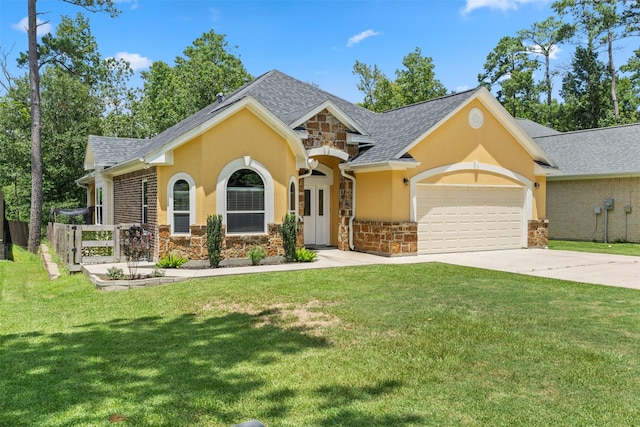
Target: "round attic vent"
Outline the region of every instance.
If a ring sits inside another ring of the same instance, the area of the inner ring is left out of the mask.
[[[471,127],[475,129],[478,129],[483,126],[484,118],[483,114],[481,110],[477,108],[472,108],[469,112],[468,116],[468,120]]]

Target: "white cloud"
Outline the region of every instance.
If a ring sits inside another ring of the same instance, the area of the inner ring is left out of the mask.
[[[114,3],[118,4],[121,3],[131,3],[131,10],[135,10],[139,7],[138,0],[114,0]]]
[[[517,10],[519,6],[523,4],[537,2],[541,3],[545,3],[549,0],[466,0],[466,6],[460,11],[464,14],[467,14],[476,9],[486,8],[500,10],[502,11]]]
[[[347,47],[351,47],[360,42],[370,37],[379,35],[380,33],[370,29],[351,37],[348,41],[347,43]]]
[[[118,52],[115,56],[116,59],[121,59],[126,61],[130,64],[131,68],[135,71],[141,69],[148,68],[151,64],[152,61],[148,58],[136,53]]]
[[[562,49],[556,45],[552,45],[550,50],[549,53],[549,59],[554,60],[558,59],[559,53],[562,52]],[[532,52],[538,55],[543,55],[542,50],[539,46],[530,46],[529,48],[531,52]]]
[[[48,22],[45,22],[39,19],[36,20],[38,26],[37,29],[37,35],[40,36],[50,33],[52,29],[52,25]],[[13,29],[24,32],[26,33],[28,28],[28,18],[24,17],[21,21],[11,26]]]

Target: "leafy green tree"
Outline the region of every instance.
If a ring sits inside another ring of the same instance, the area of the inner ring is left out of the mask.
[[[491,90],[495,86],[499,86],[496,97],[514,117],[529,118],[539,102],[539,90],[535,84],[533,76],[533,72],[539,67],[539,63],[530,57],[530,53],[519,38],[505,35],[498,43],[494,50],[488,54],[484,67],[484,72],[478,75],[478,82]]]
[[[380,112],[446,95],[446,88],[435,76],[433,60],[429,57],[423,57],[420,48],[416,49],[404,57],[402,63],[404,68],[396,70],[396,81],[391,81],[376,65],[372,66],[356,61],[353,70],[353,74],[359,76],[360,80],[357,87],[364,95],[364,101],[359,105],[376,112]]]
[[[628,13],[628,4],[634,4],[637,8],[637,2],[631,2],[627,0],[558,0],[553,3],[552,7],[559,15],[566,15],[570,14],[573,18],[578,34],[586,38],[589,49],[598,49],[602,47],[606,49],[608,59],[606,71],[609,76],[610,98],[614,116],[617,120],[619,116],[619,107],[617,87],[617,72],[614,61],[614,46],[618,41],[632,35],[631,23],[634,19],[633,15]]]
[[[229,47],[224,35],[215,34],[212,29],[197,39],[183,52],[184,56],[178,56],[173,67],[161,61],[154,62],[148,71],[143,72],[144,86],[141,104],[136,107],[139,113],[150,119],[151,123],[149,131],[151,135],[159,133],[210,104],[215,102],[218,94],[228,94],[253,78],[246,70],[238,57],[228,51]]]
[[[571,70],[564,76],[561,94],[567,104],[568,120],[565,127],[572,130],[596,128],[600,126],[601,122],[606,116],[606,110],[611,107],[611,100],[607,95],[607,88],[609,83],[605,64],[599,60],[593,49],[578,46],[575,51]]]
[[[533,23],[529,29],[522,30],[518,31],[518,36],[525,45],[525,49],[532,54],[544,66],[544,78],[540,86],[541,91],[546,94],[546,104],[550,107],[552,103],[552,96],[553,90],[552,77],[558,73],[551,70],[550,62],[553,52],[557,49],[558,45],[566,41],[572,36],[573,28],[569,25],[554,17],[549,17],[545,21]]]
[[[443,84],[435,77],[435,66],[432,58],[423,56],[420,48],[416,47],[415,50],[404,57],[402,63],[405,68],[396,70],[396,83],[404,105],[407,105],[424,101],[446,95],[447,91]]]

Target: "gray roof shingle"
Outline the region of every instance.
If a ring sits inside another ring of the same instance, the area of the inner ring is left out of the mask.
[[[142,147],[148,144],[149,140],[130,138],[122,138],[89,135],[89,144],[93,153],[95,164],[102,166],[112,166],[122,162],[128,159]]]
[[[517,118],[516,121],[523,129],[528,134],[533,138],[543,136],[556,135],[561,133],[561,132],[549,127],[543,125],[528,119]]]
[[[633,174],[640,174],[640,124],[628,125],[561,133],[533,138],[554,160],[563,172],[564,176],[622,175]]]
[[[166,144],[213,118],[235,103],[250,96],[255,99],[290,128],[323,103],[331,101],[349,117],[358,129],[370,139],[372,146],[362,150],[361,154],[350,162],[355,165],[386,162],[392,160],[400,160],[405,151],[418,137],[426,132],[462,104],[476,94],[479,88],[407,106],[382,113],[373,112],[273,69],[226,96],[222,102],[212,104],[148,140],[136,140],[111,138],[107,141],[113,145],[109,148],[103,147],[105,158],[121,163],[146,156],[161,148]],[[130,141],[139,141],[135,145]]]

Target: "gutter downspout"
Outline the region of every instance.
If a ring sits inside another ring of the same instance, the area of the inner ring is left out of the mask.
[[[353,241],[353,223],[356,213],[356,180],[354,176],[348,175],[344,169],[341,169],[341,175],[347,179],[351,180],[352,184],[352,214],[349,219],[349,247],[352,251],[355,249]]]

